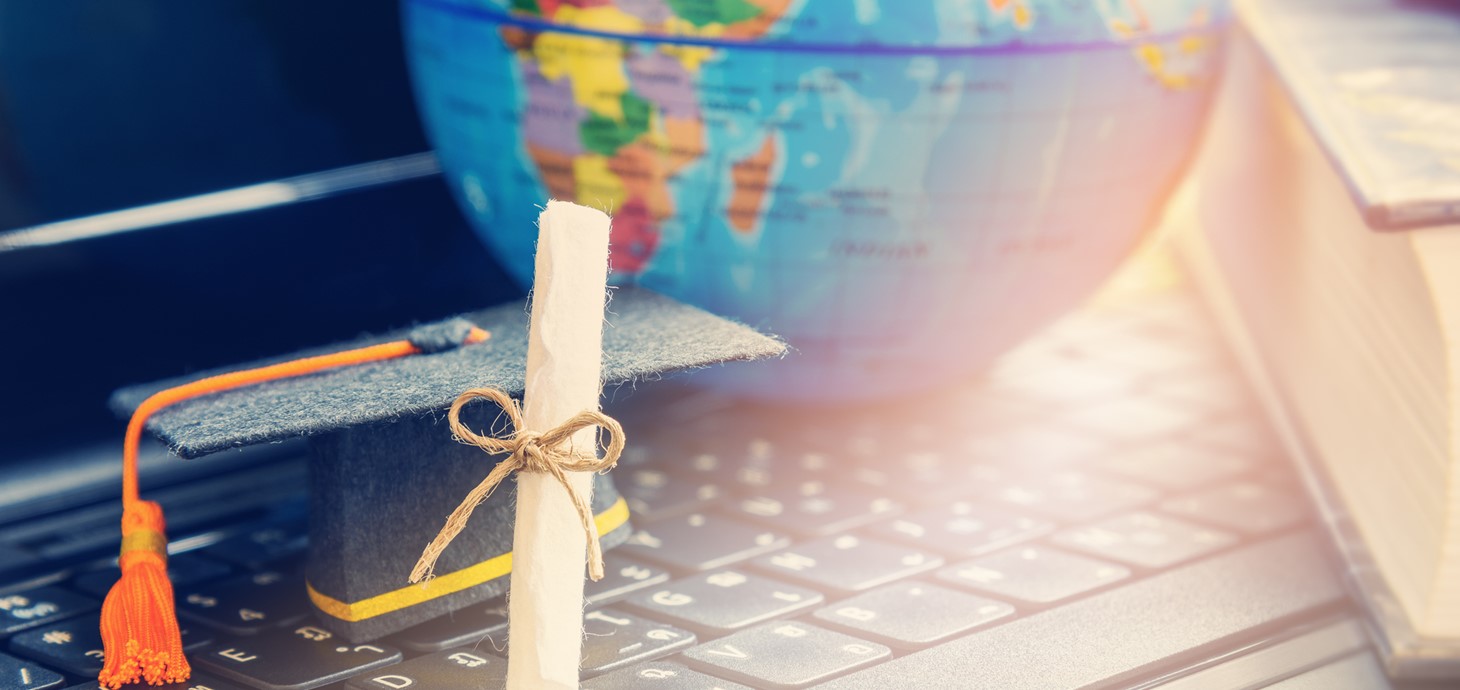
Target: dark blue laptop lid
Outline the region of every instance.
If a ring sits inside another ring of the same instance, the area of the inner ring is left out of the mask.
[[[521,297],[467,228],[438,176],[415,113],[399,35],[398,6],[391,0],[279,3],[266,0],[221,0],[205,3],[85,1],[46,3],[0,0],[0,232],[292,178],[291,183],[327,181],[320,194],[246,213],[211,215],[208,203],[182,205],[198,219],[155,227],[126,222],[96,236],[0,252],[0,463],[66,444],[120,437],[121,424],[104,406],[110,390],[127,385],[348,339],[363,332],[401,326]],[[317,173],[363,165],[376,175]]]

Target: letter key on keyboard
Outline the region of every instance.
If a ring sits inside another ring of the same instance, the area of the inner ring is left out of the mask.
[[[204,554],[250,569],[262,569],[267,568],[284,569],[289,562],[295,562],[303,556],[308,544],[307,530],[303,524],[287,522],[259,528],[224,540],[205,549]]]
[[[812,537],[834,534],[889,517],[901,510],[901,506],[892,499],[856,490],[837,487],[830,488],[824,483],[816,482],[797,489],[777,489],[758,493],[736,501],[733,506],[741,517],[779,529],[789,530],[803,536]]]
[[[0,690],[40,690],[58,688],[64,683],[64,678],[58,674],[31,663],[0,653]]]
[[[585,600],[590,607],[603,605],[614,602],[640,590],[660,584],[669,579],[668,571],[619,554],[615,551],[605,555],[604,578],[597,582],[585,581]]]
[[[41,587],[9,594],[0,595],[0,638],[9,635],[93,610],[98,607],[96,601],[56,587]]]
[[[505,651],[507,622],[507,604],[502,597],[444,615],[401,632],[391,638],[391,642],[413,652],[434,652],[461,647],[494,651]]]
[[[694,634],[666,624],[657,623],[614,609],[602,609],[587,613],[584,618],[584,640],[580,667],[585,674],[595,675],[623,667],[641,661],[659,657],[678,649],[692,645],[695,641]]]
[[[1253,481],[1241,481],[1167,500],[1161,504],[1162,510],[1199,521],[1252,534],[1266,534],[1293,526],[1304,521],[1308,509],[1303,502],[1293,500],[1292,493],[1278,490],[1267,484]]]
[[[719,570],[711,573],[696,575],[645,591],[628,599],[626,604],[658,618],[665,618],[692,630],[709,633],[726,632],[746,627],[768,619],[785,616],[819,604],[824,598],[820,593],[763,576],[746,574],[732,570]]]
[[[619,485],[636,520],[649,522],[694,511],[702,511],[719,502],[723,493],[717,484],[698,477],[682,477],[656,469],[636,469],[627,474],[627,481]]]
[[[708,672],[727,676],[753,685],[777,688],[798,688],[845,673],[889,657],[891,652],[887,647],[804,623],[789,621],[774,621],[689,649],[684,655],[693,664]]]
[[[648,524],[633,534],[619,550],[626,554],[687,571],[702,571],[717,568],[779,549],[787,545],[789,540],[778,533],[751,526],[717,513],[694,513],[689,515]]]
[[[938,572],[938,576],[951,583],[999,596],[1037,604],[1048,604],[1105,586],[1129,577],[1130,571],[1122,566],[1044,546],[1025,546],[1010,549],[952,566]]]
[[[1194,489],[1250,470],[1253,463],[1238,452],[1207,447],[1185,440],[1173,440],[1164,443],[1111,454],[1096,463],[1099,468],[1145,484],[1153,484],[1175,491]]]
[[[922,547],[963,556],[981,555],[1007,546],[1039,537],[1053,529],[1052,523],[1021,516],[970,502],[956,502],[947,507],[928,510],[895,519],[871,529],[873,534]]]
[[[308,615],[309,609],[302,577],[273,571],[265,571],[180,589],[177,595],[177,608],[179,616],[221,632],[236,635],[248,635],[272,628],[298,622]]]
[[[920,581],[908,581],[886,585],[820,609],[813,615],[818,619],[862,637],[903,649],[924,647],[1013,614],[1014,606]]]
[[[281,629],[246,638],[225,638],[192,657],[193,663],[225,677],[263,690],[310,690],[397,662],[403,657],[400,651],[380,644],[353,644],[313,625],[292,629]]]
[[[506,660],[480,650],[466,649],[455,649],[413,659],[354,677],[346,686],[352,690],[456,690],[468,688],[496,688],[504,686],[506,679]]]
[[[751,690],[745,686],[712,677],[690,669],[679,663],[664,661],[644,662],[606,675],[584,681],[581,685],[582,690],[638,690],[643,687],[652,690]]]
[[[1098,477],[1088,473],[1075,470],[1061,470],[1050,473],[1017,477],[999,483],[989,494],[993,499],[1067,522],[1082,522],[1150,502],[1158,495],[1152,489],[1122,481]]]
[[[195,670],[188,681],[155,686],[151,685],[137,684],[124,686],[123,690],[251,690],[250,688],[221,680],[209,675],[200,673]],[[99,684],[94,680],[71,686],[65,690],[101,690]]]
[[[755,566],[769,573],[816,587],[827,588],[846,593],[857,592],[935,568],[944,562],[940,556],[918,549],[849,534],[844,534],[798,545],[777,553],[757,558],[753,562]]]
[[[1234,537],[1228,533],[1191,524],[1181,520],[1144,512],[1137,512],[1055,534],[1053,540],[1058,544],[1104,557],[1149,568],[1162,568],[1189,560],[1234,543]]]

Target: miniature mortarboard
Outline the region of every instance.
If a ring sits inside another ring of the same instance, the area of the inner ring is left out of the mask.
[[[296,364],[314,357],[395,347],[405,355],[337,364],[322,370],[167,403],[145,418],[145,426],[185,459],[236,447],[302,437],[310,438],[311,545],[306,577],[309,597],[324,624],[351,641],[368,641],[505,592],[513,534],[511,486],[482,505],[455,543],[467,545],[444,552],[437,565],[437,577],[420,586],[405,583],[425,544],[438,532],[444,512],[460,500],[461,488],[478,482],[487,468],[480,450],[452,442],[443,414],[462,390],[485,385],[518,395],[524,387],[528,315],[520,304],[511,304],[407,331],[247,366],[246,371]],[[641,288],[622,288],[613,292],[603,336],[602,380],[606,385],[628,382],[670,371],[780,355],[785,345],[748,328]],[[150,516],[133,483],[126,491],[138,508],[124,516],[123,558],[165,559],[161,515]],[[627,539],[628,510],[606,476],[597,476],[591,506],[605,548]],[[132,413],[162,392],[218,377],[219,371],[119,390],[110,403],[118,413]],[[144,658],[116,672],[115,678],[151,680]],[[125,566],[123,580],[113,591],[144,589],[135,582],[128,586]],[[165,681],[176,673],[153,670],[150,675]],[[179,648],[171,663],[187,671]],[[171,619],[170,585],[166,605]]]

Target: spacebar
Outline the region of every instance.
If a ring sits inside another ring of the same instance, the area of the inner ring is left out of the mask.
[[[1339,580],[1327,567],[1318,537],[1310,530],[1256,544],[1172,570],[1135,583],[909,655],[817,687],[849,690],[912,687],[949,687],[1017,689],[1081,688],[1106,684],[1125,684],[1141,670],[1190,660],[1176,657],[1224,642],[1247,631],[1339,602],[1344,595]]]

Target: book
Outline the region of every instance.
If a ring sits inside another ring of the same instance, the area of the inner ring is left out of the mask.
[[[1460,99],[1454,85],[1460,81],[1460,5],[1452,0],[1235,0],[1239,18],[1258,44],[1304,122],[1317,136],[1371,229],[1392,230],[1460,222],[1460,143],[1455,124],[1460,121]]]
[[[1357,598],[1364,603],[1390,673],[1398,677],[1460,678],[1460,223],[1403,232],[1378,232],[1367,225],[1365,210],[1350,197],[1348,179],[1295,105],[1292,93],[1250,31],[1242,29],[1233,36],[1222,91],[1189,180],[1174,199],[1167,219],[1180,255],[1222,324],[1290,451],[1298,457],[1333,534]]]

